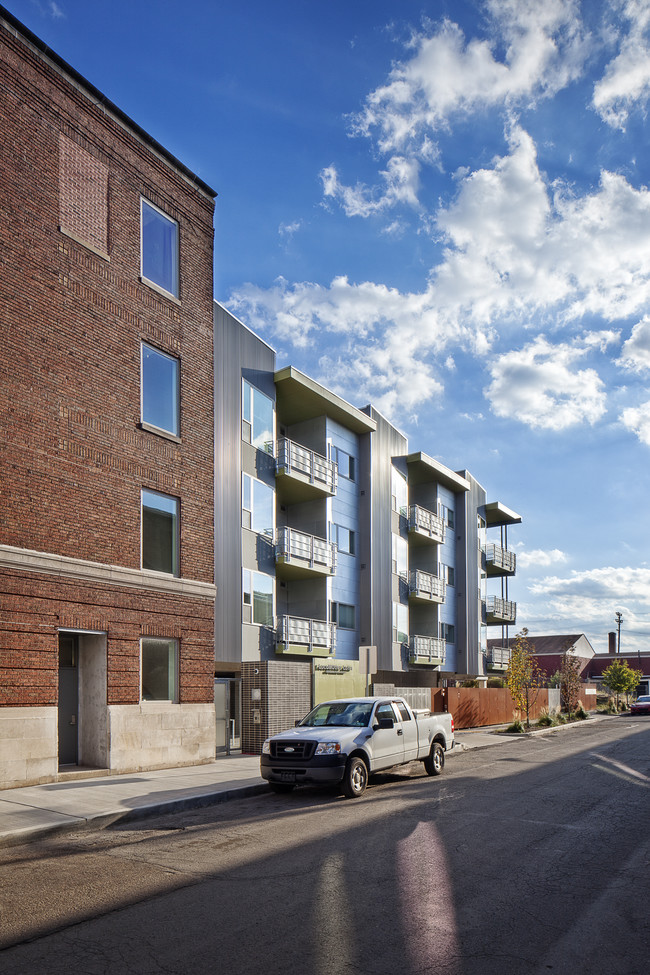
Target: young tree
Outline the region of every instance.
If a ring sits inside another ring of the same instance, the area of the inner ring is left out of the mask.
[[[561,697],[564,708],[567,712],[570,721],[573,713],[576,710],[579,702],[579,695],[581,683],[580,672],[580,663],[578,659],[565,650],[563,654],[561,666],[558,673]]]
[[[621,661],[616,661],[603,671],[602,680],[603,685],[615,694],[617,708],[619,701],[619,694],[624,693],[627,695],[635,689],[641,679],[642,675],[641,671],[630,668],[626,660]]]
[[[508,669],[505,675],[505,681],[516,707],[526,717],[526,727],[530,727],[530,712],[537,698],[540,688],[545,684],[545,676],[540,669],[534,654],[534,648],[526,637],[528,632],[525,627],[517,636],[510,653],[510,661]]]

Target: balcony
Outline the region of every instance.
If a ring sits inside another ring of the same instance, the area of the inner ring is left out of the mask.
[[[488,649],[487,654],[487,666],[488,670],[505,672],[508,668],[510,660],[510,650],[505,647],[493,647]]]
[[[485,551],[486,563],[486,572],[489,577],[500,576],[511,576],[515,574],[516,570],[516,554],[496,544],[488,544]]]
[[[413,664],[433,666],[439,666],[444,664],[445,658],[445,642],[443,639],[431,636],[417,635],[410,636],[409,653],[409,662]]]
[[[430,541],[437,544],[443,544],[445,537],[445,523],[440,516],[418,505],[410,505],[408,511],[408,519],[409,537],[416,540]]]
[[[285,527],[278,530],[275,547],[275,556],[278,576],[287,579],[334,575],[336,568],[337,549],[335,544],[324,539],[304,533],[289,527]]]
[[[487,617],[486,620],[487,624],[500,624],[504,623],[508,624],[515,623],[516,619],[516,603],[497,597],[489,597],[487,601],[486,610]]]
[[[326,498],[336,494],[338,474],[337,465],[323,456],[299,444],[285,438],[278,441],[276,449],[276,485],[282,500],[289,503],[301,502],[319,498]]]
[[[411,570],[409,573],[409,597],[412,601],[441,603],[445,601],[446,588],[446,584],[445,580],[435,575],[419,570]]]
[[[317,657],[326,657],[333,656],[335,652],[335,644],[336,628],[335,624],[324,621],[303,618],[292,616],[282,616],[278,618],[276,637],[276,654],[303,655]]]

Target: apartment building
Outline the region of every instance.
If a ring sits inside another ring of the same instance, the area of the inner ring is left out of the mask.
[[[488,656],[488,628],[498,624],[503,636],[499,660],[507,665],[508,627],[515,622],[516,607],[508,598],[507,585],[517,566],[507,543],[507,528],[522,519],[499,502],[488,502],[485,490],[468,471],[455,472],[422,451],[411,452],[407,438],[371,405],[358,409],[291,366],[277,370],[274,350],[221,305],[215,302],[215,579],[217,586],[215,636],[218,751],[234,747],[257,752],[266,736],[287,727],[324,696],[365,692],[373,685],[423,689],[463,678],[487,679],[494,658]],[[501,584],[501,597],[488,593],[493,577]],[[491,539],[498,527],[500,544]]]
[[[7,12],[0,8],[0,87],[3,165],[0,181],[0,234],[3,270],[0,323],[0,787],[52,780],[92,769],[118,771],[202,762],[214,757],[214,531],[212,277],[214,192]]]

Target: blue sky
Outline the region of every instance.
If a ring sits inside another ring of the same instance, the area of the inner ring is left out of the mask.
[[[409,436],[412,449],[422,449],[453,469],[468,468],[495,499],[522,513],[523,523],[508,538],[518,555],[518,574],[510,589],[518,604],[518,624],[535,633],[584,632],[602,652],[617,609],[623,612],[622,650],[650,649],[650,206],[647,108],[650,100],[650,0],[432,0],[428,2],[239,0],[235,2],[7,0],[9,10],[216,190],[215,296],[277,349],[279,366],[292,363],[358,405],[371,401]]]

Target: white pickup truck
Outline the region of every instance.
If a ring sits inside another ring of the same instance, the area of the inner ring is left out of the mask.
[[[454,736],[452,715],[426,712],[413,712],[404,699],[397,697],[365,697],[322,702],[293,728],[270,737],[264,742],[261,757],[261,774],[275,792],[288,792],[299,784],[335,785],[340,783],[344,796],[355,799],[364,793],[370,774],[416,760],[422,761],[428,775],[438,775],[443,771],[445,752],[453,748]]]

